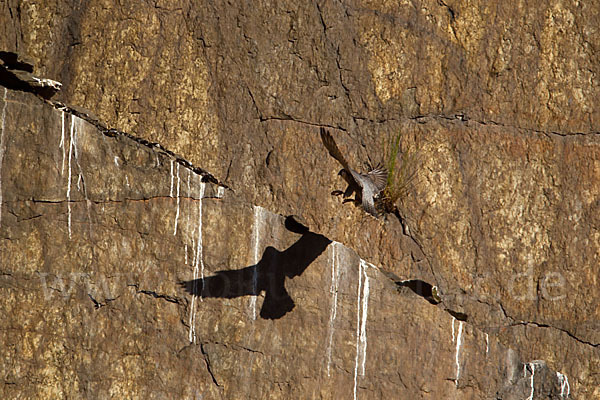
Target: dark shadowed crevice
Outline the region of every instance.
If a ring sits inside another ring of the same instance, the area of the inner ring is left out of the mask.
[[[145,290],[140,290],[136,293],[143,294],[153,297],[157,299],[162,299],[172,303],[179,304],[181,304],[181,302],[177,297],[171,296],[164,294],[157,293],[153,291]]]
[[[45,99],[50,99],[55,93],[59,91],[62,85],[58,82],[48,79],[39,78],[33,75],[33,64],[27,60],[24,60],[19,54],[5,51],[0,51],[0,85],[12,90],[27,92],[35,94]]]
[[[445,311],[447,312],[451,315],[458,320],[467,322],[466,321],[468,320],[468,315],[464,313],[455,311],[450,309],[447,309],[446,307]]]
[[[540,328],[557,330],[564,333],[576,341],[582,344],[591,346],[592,347],[600,347],[600,343],[594,343],[580,338],[575,335],[569,331],[563,328],[561,328],[547,324],[537,322],[533,321],[518,321],[510,324],[511,327],[518,326],[522,326]],[[512,319],[511,317],[508,318]]]
[[[434,286],[420,279],[401,280],[394,274],[388,271],[382,270],[382,272],[386,277],[394,282],[400,292],[401,291],[407,289],[426,300],[431,304],[436,306],[442,302],[441,294],[437,286]],[[445,308],[443,309],[445,311],[458,320],[463,321],[468,321],[468,315],[464,313]]]
[[[98,309],[106,305],[107,304],[103,304],[96,300],[92,295],[88,293],[88,297],[90,298],[94,305],[94,308],[97,309]]]
[[[432,285],[422,280],[415,279],[413,280],[397,281],[396,284],[400,289],[405,287],[409,289],[414,293],[424,298],[431,304],[436,305],[441,301],[436,300],[436,297],[434,297],[434,291]]]
[[[204,360],[206,364],[207,370],[211,377],[213,382],[217,387],[221,388],[221,386],[217,380],[212,370],[209,356],[205,348],[204,344],[200,344],[201,353],[203,354]]]
[[[3,63],[5,68],[9,69],[26,71],[27,72],[32,73],[34,68],[33,63],[29,60],[23,59],[23,57],[16,53],[12,52],[4,51],[0,51],[0,62]]]
[[[128,284],[127,286],[135,288],[136,294],[142,294],[153,297],[153,298],[158,299],[164,300],[168,302],[178,304],[182,304],[181,300],[177,297],[164,294],[149,290],[140,290],[139,288],[139,284],[135,283],[136,284]]]
[[[111,302],[117,299],[115,298],[106,298],[104,302],[100,302],[89,293],[88,292],[88,297],[90,298],[94,305],[94,307],[96,310],[101,308],[107,305]]]

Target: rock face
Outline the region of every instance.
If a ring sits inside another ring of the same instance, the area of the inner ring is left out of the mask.
[[[600,248],[600,175],[598,61],[600,4],[552,2],[507,3],[454,1],[306,3],[199,4],[195,2],[49,3],[8,1],[0,6],[0,52],[18,55],[39,76],[64,84],[53,102],[34,96],[27,87],[0,82],[0,256],[2,397],[313,398],[471,398],[533,399],[600,398],[600,299],[597,295]],[[320,126],[329,127],[353,166],[385,160],[380,144],[401,132],[402,149],[419,149],[418,176],[399,204],[399,212],[377,219],[329,194],[344,185],[318,134]]]

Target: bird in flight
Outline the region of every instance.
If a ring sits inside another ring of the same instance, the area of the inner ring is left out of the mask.
[[[349,197],[352,193],[356,193],[356,201],[362,203],[364,210],[374,216],[378,216],[375,208],[374,199],[386,186],[387,182],[388,171],[384,168],[376,167],[365,173],[359,173],[349,167],[348,163],[340,151],[330,133],[321,126],[320,132],[321,138],[330,155],[338,161],[344,168],[337,173],[348,183],[348,186],[343,194],[345,198]]]

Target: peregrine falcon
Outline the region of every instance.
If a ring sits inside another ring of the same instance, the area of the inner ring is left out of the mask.
[[[377,212],[375,208],[374,199],[386,186],[388,173],[386,169],[376,167],[366,173],[359,173],[350,168],[347,161],[341,153],[330,133],[321,127],[320,132],[321,138],[330,155],[336,159],[344,168],[337,173],[349,184],[344,193],[344,198],[349,197],[352,193],[356,193],[356,201],[361,202],[364,209],[373,216],[377,216]]]

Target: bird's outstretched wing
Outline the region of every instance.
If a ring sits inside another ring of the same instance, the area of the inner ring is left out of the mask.
[[[349,177],[349,188],[353,186],[352,179],[360,191],[360,197],[364,210],[377,218],[377,213],[374,202],[374,197],[382,191],[387,184],[387,179],[388,173],[386,169],[377,166],[367,173],[359,173],[349,168],[348,163],[337,146],[332,136],[328,131],[321,127],[320,132],[321,138],[330,155],[340,163],[346,172],[347,181]]]
[[[375,195],[382,191],[387,186],[388,173],[387,169],[376,167],[376,168],[368,172],[367,175],[372,181],[375,185],[376,191]]]
[[[320,131],[321,138],[330,155],[336,159],[343,167],[346,171],[350,171],[348,163],[340,151],[330,133],[321,126]]]
[[[365,211],[366,211],[377,218],[377,213],[374,202],[374,197],[380,193],[387,185],[387,170],[377,167],[365,174],[361,172],[359,179],[357,179],[362,189],[362,205]]]

